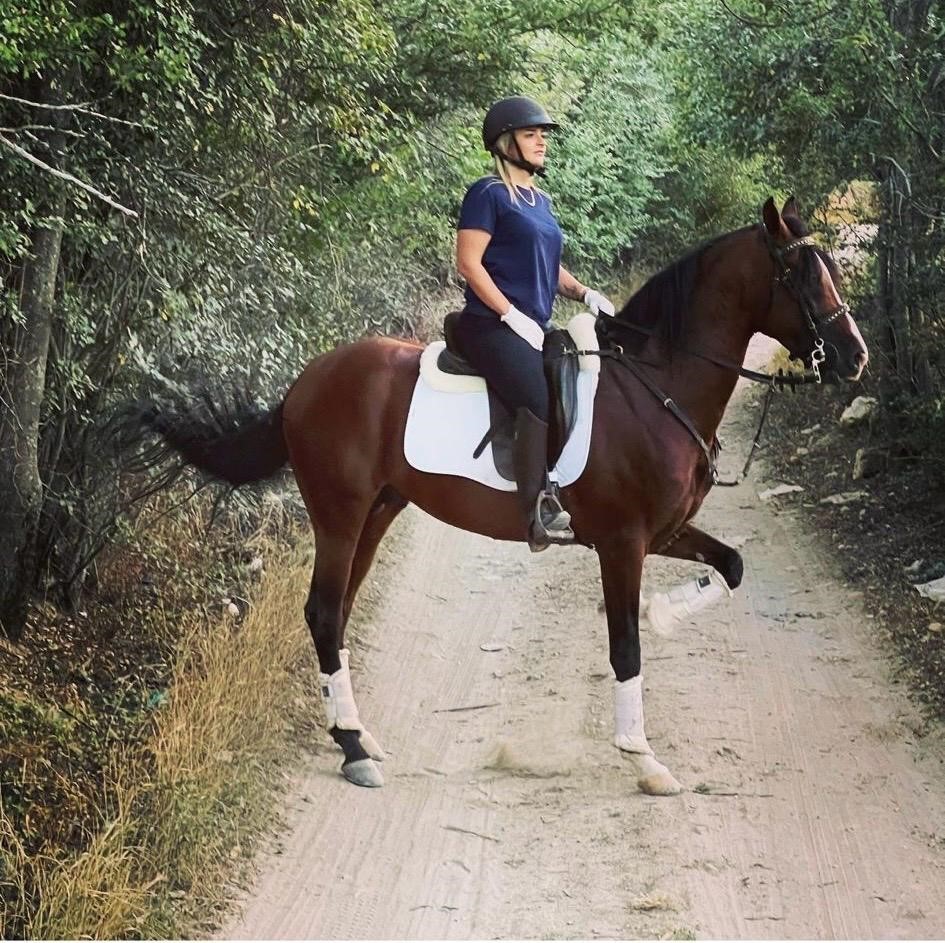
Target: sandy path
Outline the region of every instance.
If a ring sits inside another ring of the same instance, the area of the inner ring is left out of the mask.
[[[629,765],[610,744],[612,688],[595,555],[560,547],[539,555],[451,529],[412,509],[405,512],[394,579],[369,635],[371,643],[352,656],[362,715],[390,754],[384,790],[357,790],[337,775],[340,753],[321,754],[302,771],[279,852],[262,858],[258,882],[243,912],[222,934],[239,938],[747,937],[808,938],[942,937],[945,924],[945,737],[927,730],[871,638],[872,616],[830,574],[830,563],[790,512],[760,503],[755,483],[714,491],[700,516],[701,526],[725,540],[745,540],[746,580],[737,594],[667,640],[643,631],[648,732],[658,755],[690,791],[669,800],[639,795]],[[693,575],[697,568],[653,558],[646,564],[648,586],[667,587]],[[730,470],[743,454],[747,421],[732,409]]]

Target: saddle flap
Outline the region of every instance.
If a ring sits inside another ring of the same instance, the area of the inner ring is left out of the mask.
[[[576,343],[566,330],[555,330],[546,335],[543,353],[544,370],[549,389],[549,400],[552,412],[549,433],[549,464],[553,466],[564,444],[573,431],[576,418],[577,396],[577,380],[579,369]]]
[[[447,350],[444,341],[435,341],[424,348],[420,358],[420,377],[431,389],[454,393],[470,393],[486,391],[486,383],[484,378],[474,373],[464,373],[441,370],[439,361],[442,354],[454,355]]]

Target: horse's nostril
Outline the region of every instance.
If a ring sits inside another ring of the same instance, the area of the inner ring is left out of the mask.
[[[854,365],[859,368],[865,367],[868,361],[868,354],[865,350],[861,350],[854,356]]]

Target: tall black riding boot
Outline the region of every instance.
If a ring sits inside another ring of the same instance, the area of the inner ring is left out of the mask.
[[[548,425],[526,408],[518,408],[515,419],[514,468],[520,501],[528,527],[528,540],[531,551],[535,552],[545,549],[552,543],[573,543],[575,539],[570,526],[570,515],[563,508],[555,495],[548,490],[547,471],[547,453]]]

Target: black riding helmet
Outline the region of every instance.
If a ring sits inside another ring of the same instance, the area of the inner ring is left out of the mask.
[[[514,96],[497,101],[489,109],[483,122],[483,145],[486,150],[517,166],[530,172],[543,175],[544,170],[530,162],[506,155],[497,150],[496,145],[497,140],[503,133],[529,127],[539,127],[545,129],[556,129],[560,126],[553,121],[544,108],[537,102],[525,96]]]

